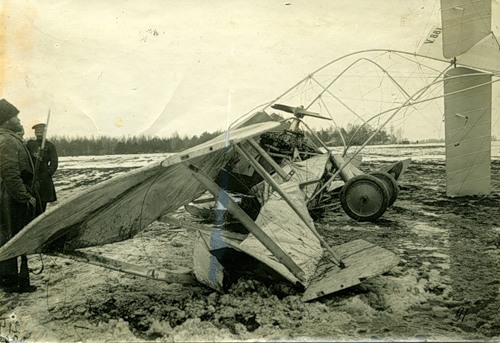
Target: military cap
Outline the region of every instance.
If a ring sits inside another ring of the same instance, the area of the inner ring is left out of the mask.
[[[19,110],[13,105],[6,100],[1,98],[0,103],[0,125],[4,123],[13,117],[17,116],[19,112]]]
[[[46,124],[44,123],[37,123],[39,124],[34,124],[36,125],[32,126],[32,129],[43,128],[47,127],[46,126]]]

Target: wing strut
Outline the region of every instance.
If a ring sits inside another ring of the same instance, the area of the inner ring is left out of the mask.
[[[305,276],[303,270],[266,234],[239,206],[228,194],[209,178],[204,175],[194,166],[190,164],[188,167],[193,177],[211,193],[215,196],[219,196],[222,195],[226,197],[227,201],[227,210],[237,219],[274,255],[296,278],[304,282]]]
[[[337,255],[324,239],[316,230],[314,226],[309,219],[307,215],[302,212],[282,189],[279,185],[255,159],[249,154],[245,150],[244,151],[238,143],[235,146],[236,151],[245,158],[255,169],[288,204],[307,226],[311,231],[318,239],[330,254],[332,262],[341,268],[344,268],[345,266],[343,262]]]
[[[117,271],[133,275],[170,283],[197,285],[198,284],[192,274],[192,270],[174,271],[161,271],[153,269],[148,269],[142,266],[138,266],[130,263],[117,260],[85,251],[77,250],[72,251],[66,251],[63,253],[56,253],[53,255],[64,258],[70,258],[76,261],[82,262]]]

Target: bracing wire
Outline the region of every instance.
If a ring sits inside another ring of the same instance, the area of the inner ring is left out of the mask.
[[[366,123],[384,114],[395,111],[397,111],[389,118],[392,119],[396,113],[405,107],[412,106],[419,103],[428,102],[446,96],[445,94],[431,97],[421,100],[419,100],[427,90],[432,89],[430,88],[441,82],[437,76],[434,81],[430,83],[416,92],[414,97],[416,101],[412,101],[412,98],[408,99],[405,103],[397,107],[391,108],[374,115]],[[500,80],[494,80],[490,82],[475,86],[474,86],[447,94],[447,95],[451,95],[458,94],[462,92],[480,87],[490,83],[494,83],[500,81]],[[466,75],[451,76],[446,78],[444,82],[463,77],[474,76],[482,75],[482,73],[474,73]],[[353,136],[353,138],[360,129],[359,127],[357,131]],[[348,145],[349,148],[352,141],[352,138]]]
[[[418,96],[422,92],[422,88],[416,92],[407,101],[394,111],[384,123],[376,130],[373,133],[365,142],[362,146],[360,146],[350,158],[346,164],[347,165],[356,157],[385,125],[402,109],[412,104],[412,98]],[[308,198],[308,203],[312,201],[315,197],[319,195],[343,169],[345,165],[335,172],[335,174],[318,190],[316,192],[309,200]],[[487,84],[492,84],[500,81],[500,79],[498,79],[478,85],[473,86],[453,92],[448,93],[447,95],[451,95],[458,94],[463,92],[481,87]],[[470,74],[454,76],[450,76],[447,80],[455,79],[465,77],[471,77],[481,75],[484,73],[472,73]],[[442,81],[436,81],[423,88],[428,88],[437,83]],[[433,98],[429,99],[425,99],[425,101],[433,100]],[[446,95],[443,95],[435,98],[441,98]],[[377,115],[381,115],[380,113]]]
[[[300,85],[310,81],[311,79],[318,83],[314,78],[315,75],[320,75],[320,72],[329,66],[339,61],[349,57],[364,53],[374,53],[379,52],[379,55],[371,59],[365,58],[361,58],[351,64],[352,65],[364,60],[377,65],[379,64],[373,60],[384,55],[385,54],[394,55],[417,64],[421,67],[423,66],[431,70],[437,71],[435,68],[421,63],[418,59],[423,58],[430,60],[450,63],[448,62],[450,61],[422,55],[415,53],[411,53],[404,51],[388,49],[368,49],[347,54],[329,62],[305,77],[275,99],[266,103],[262,104],[261,110],[263,111],[271,105],[279,100],[282,101],[289,97],[294,89],[298,89]],[[321,97],[327,91],[330,95],[334,94],[327,89],[341,76],[342,76],[348,68],[336,75],[335,79],[327,86],[321,85],[323,89],[318,95],[306,108],[307,109]],[[392,81],[400,91],[404,94],[406,91],[402,85],[394,79],[394,78],[388,70],[379,65],[379,69],[383,71]],[[246,117],[253,112],[249,111],[232,123],[230,127],[234,126],[237,123],[244,117]],[[417,60],[409,60],[408,56],[411,56]],[[308,91],[303,89],[302,91],[304,95]],[[406,97],[408,97],[406,92]]]

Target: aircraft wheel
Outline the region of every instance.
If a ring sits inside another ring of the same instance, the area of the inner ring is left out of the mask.
[[[360,222],[367,221],[374,221],[380,217],[387,209],[389,201],[389,193],[383,181],[374,176],[364,174],[362,175],[358,175],[350,179],[343,187],[340,194],[340,198],[343,209],[350,217]]]
[[[372,172],[368,175],[372,175],[383,181],[386,187],[389,192],[389,202],[388,206],[391,207],[396,200],[399,194],[399,187],[395,178],[390,174],[386,172],[380,171],[374,171],[376,172]]]

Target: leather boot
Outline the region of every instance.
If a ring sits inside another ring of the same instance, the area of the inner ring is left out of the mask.
[[[18,287],[18,269],[17,258],[12,258],[4,261],[0,261],[0,288],[6,292],[11,293],[16,291]]]
[[[19,292],[22,293],[28,292],[32,292],[36,291],[37,287],[30,284],[29,272],[28,265],[28,260],[26,255],[22,255],[21,258],[21,263],[19,277]]]

